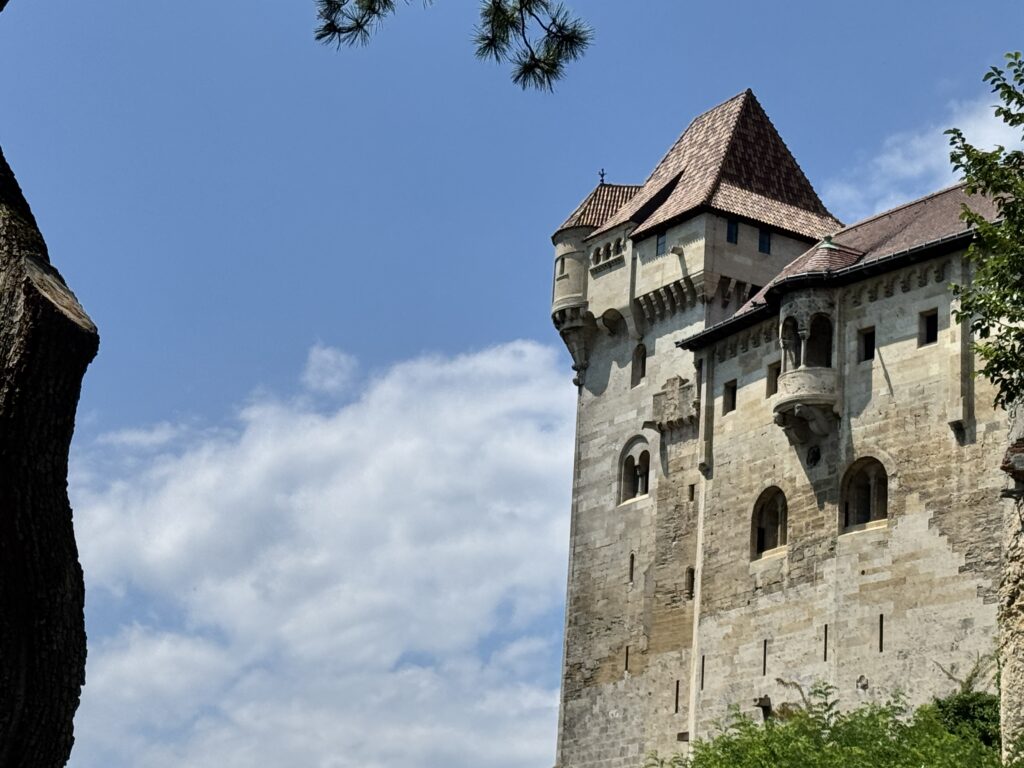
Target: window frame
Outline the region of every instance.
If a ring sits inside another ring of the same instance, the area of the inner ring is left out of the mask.
[[[767,255],[771,255],[772,235],[772,230],[767,227],[760,227],[758,237],[758,252]]]

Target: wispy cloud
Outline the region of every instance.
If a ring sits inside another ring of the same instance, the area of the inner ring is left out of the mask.
[[[944,131],[953,127],[961,128],[970,142],[985,149],[999,145],[1011,147],[1020,145],[1020,130],[1011,129],[993,115],[994,94],[977,100],[950,104],[945,119],[917,130],[893,134],[886,139],[874,154],[841,170],[841,175],[822,186],[823,199],[833,212],[845,222],[850,223],[950,185],[958,181],[949,160],[949,143]]]
[[[90,653],[83,703],[76,724],[75,768],[131,766],[421,766],[514,768],[541,765],[553,759],[569,492],[574,392],[553,348],[519,341],[462,357],[417,359],[397,365],[365,384],[356,400],[330,410],[318,410],[304,398],[256,400],[227,428],[189,432],[184,443],[140,463],[132,440],[104,439],[77,454],[71,494],[89,593]]]
[[[314,392],[330,395],[339,395],[344,393],[353,385],[358,366],[356,358],[338,349],[320,344],[310,348],[302,378],[304,386]]]

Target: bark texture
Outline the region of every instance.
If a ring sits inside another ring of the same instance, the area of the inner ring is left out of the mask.
[[[78,706],[85,668],[84,589],[67,493],[68,454],[82,378],[98,347],[97,330],[57,271],[50,265],[45,243],[12,172],[0,150],[0,766],[42,768],[66,765],[73,742],[73,718]]]
[[[1014,488],[1008,494],[1013,502],[1007,504],[1004,521],[1005,564],[1000,594],[1000,660],[1001,730],[1005,749],[1024,739],[1024,498],[1021,494],[1024,490],[1024,414],[1019,405],[1012,410],[1010,421],[1009,445],[1001,467],[1014,481]]]

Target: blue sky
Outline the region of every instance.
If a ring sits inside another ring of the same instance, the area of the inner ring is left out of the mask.
[[[101,330],[101,351],[84,380],[70,486],[89,592],[90,663],[73,766],[253,765],[370,766],[530,766],[553,758],[571,458],[572,398],[568,361],[549,323],[550,233],[607,169],[610,182],[640,182],[694,115],[751,86],[832,212],[848,221],[950,182],[941,129],[960,124],[982,143],[1003,137],[987,117],[983,71],[1021,43],[1024,8],[1017,0],[992,0],[981,13],[952,2],[683,3],[676,0],[577,4],[596,30],[596,44],[553,94],[521,92],[501,67],[474,61],[469,39],[476,8],[469,0],[403,6],[367,49],[335,51],[312,42],[313,2],[13,1],[0,18],[3,114],[0,141],[37,215],[56,263]]]

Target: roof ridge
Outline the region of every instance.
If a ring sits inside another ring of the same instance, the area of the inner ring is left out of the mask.
[[[949,192],[953,190],[966,185],[966,181],[959,182],[893,207],[874,214],[845,226],[833,234],[834,237],[886,216],[891,215],[902,210]]]
[[[722,154],[721,160],[717,165],[715,176],[710,185],[703,201],[704,204],[709,204],[714,197],[719,188],[727,159],[737,140],[738,131],[737,129],[745,112],[749,107],[751,98],[756,99],[751,89],[747,88],[744,92],[724,102],[721,106],[736,99],[742,99],[742,104],[736,112],[735,118],[729,129],[729,140]]]

